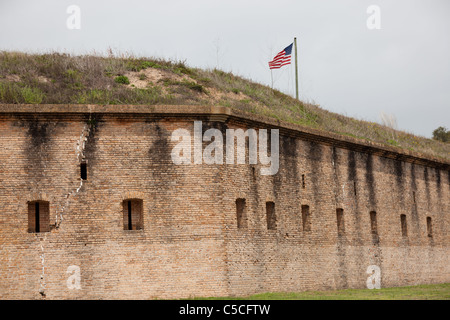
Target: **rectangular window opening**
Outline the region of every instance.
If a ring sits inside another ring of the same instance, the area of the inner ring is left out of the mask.
[[[267,225],[267,229],[270,230],[276,230],[276,221],[275,206],[274,202],[266,202],[266,209]]]
[[[236,200],[236,210],[237,224],[237,228],[246,228],[247,226],[246,207],[246,200],[241,198],[237,199]]]
[[[87,163],[84,161],[80,163],[80,175],[82,180],[87,180]]]
[[[427,233],[428,237],[432,237],[433,236],[432,233],[432,219],[431,217],[427,217]]]
[[[40,217],[39,206],[39,202],[36,202],[35,205],[35,232],[40,232]]]
[[[302,205],[301,207],[302,213],[302,217],[303,231],[311,231],[310,211],[308,205]]]
[[[143,228],[143,201],[140,199],[130,199],[123,201],[123,218],[124,230],[139,230]]]
[[[128,230],[132,230],[132,205],[131,201],[129,201],[127,202],[128,214]]]
[[[402,236],[405,237],[407,236],[407,225],[406,216],[405,214],[401,214],[400,219],[401,217],[401,226]]]
[[[337,222],[337,226],[338,234],[341,235],[345,232],[344,221],[344,215],[343,217],[344,210],[341,208],[337,208],[336,211]]]
[[[306,185],[305,179],[305,175],[303,173],[302,176],[302,188],[305,189]]]
[[[377,220],[376,213],[377,212],[374,211],[370,212],[370,218],[371,228],[371,232],[373,235],[377,235],[378,234],[377,225]]]
[[[45,201],[33,201],[28,203],[28,233],[34,233],[49,232],[50,230],[49,202]]]

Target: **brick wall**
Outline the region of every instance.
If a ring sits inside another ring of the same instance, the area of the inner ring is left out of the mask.
[[[450,170],[447,162],[379,146],[372,146],[251,115],[235,114],[231,110],[202,107],[164,107],[44,106],[4,106],[0,106],[0,298],[5,299],[137,299],[243,295],[268,291],[292,291],[366,287],[368,265],[381,267],[381,287],[450,282],[449,218],[450,204]],[[193,120],[203,120],[203,129],[216,128],[225,133],[226,128],[280,128],[280,165],[277,175],[260,176],[261,164],[208,164],[174,165],[171,158],[173,130],[184,128],[193,133]],[[49,203],[50,232],[28,232],[29,202]],[[124,226],[126,209],[123,203],[133,199],[142,199],[142,230],[128,230]],[[245,199],[244,224],[238,229],[236,199]],[[275,229],[268,230],[266,211],[268,202],[274,202]],[[80,288],[70,288],[68,281],[73,274],[69,266],[79,266]],[[309,228],[303,229],[302,206],[309,206]],[[343,232],[338,233],[336,209],[342,209]],[[80,161],[87,162],[87,180],[80,179]],[[376,212],[377,234],[372,233],[370,212]],[[407,236],[402,236],[400,215],[406,215]],[[432,220],[432,237],[427,234],[427,217]]]

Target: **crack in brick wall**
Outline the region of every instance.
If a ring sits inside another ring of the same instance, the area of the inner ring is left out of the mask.
[[[83,128],[82,132],[78,141],[77,142],[76,153],[76,157],[79,164],[84,160],[85,154],[86,143],[88,136],[90,132],[90,126],[87,122]],[[56,214],[55,228],[59,228],[63,220],[63,215],[68,207],[70,199],[74,197],[81,189],[85,180],[81,179],[80,184],[76,189],[65,195],[66,200],[64,205],[60,208],[59,213],[59,222],[58,219],[58,210]],[[89,118],[89,123],[91,120]]]
[[[84,153],[86,145],[87,138],[90,131],[90,127],[89,123],[86,123],[83,128],[80,136],[77,142],[76,151],[76,158],[79,164],[84,160],[85,155]],[[79,192],[83,185],[83,179],[81,179],[80,184],[76,189],[65,195],[65,204],[60,208],[59,213],[57,209],[56,215],[55,228],[58,229],[63,221],[63,215],[68,207],[70,198],[73,198]],[[43,239],[41,238],[39,243],[41,251],[40,259],[41,259],[42,270],[40,278],[39,292],[44,299],[46,296],[45,291],[46,287],[45,278],[45,252],[44,248],[43,243],[46,239],[45,234]],[[59,214],[59,220],[57,219]]]
[[[42,243],[42,242],[46,240],[46,238],[45,234],[43,239],[41,238],[39,243],[42,254],[40,256],[42,268],[42,272],[41,274],[39,284],[40,282],[39,288],[39,292],[44,299],[46,296],[45,291],[46,287],[45,278],[45,254],[44,247]]]

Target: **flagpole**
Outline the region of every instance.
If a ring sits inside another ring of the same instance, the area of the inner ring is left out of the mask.
[[[294,38],[295,56],[295,71],[296,89],[296,97],[297,101],[299,99],[298,90],[298,68],[297,51],[297,40],[295,36]]]
[[[273,91],[273,76],[272,69],[270,69],[271,75],[271,87]]]

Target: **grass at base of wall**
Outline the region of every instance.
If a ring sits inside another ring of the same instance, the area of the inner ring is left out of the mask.
[[[450,283],[444,284],[420,285],[414,286],[373,289],[350,289],[327,291],[286,292],[272,292],[252,295],[244,297],[221,297],[193,298],[196,300],[220,300],[224,299],[243,300],[450,300]]]

